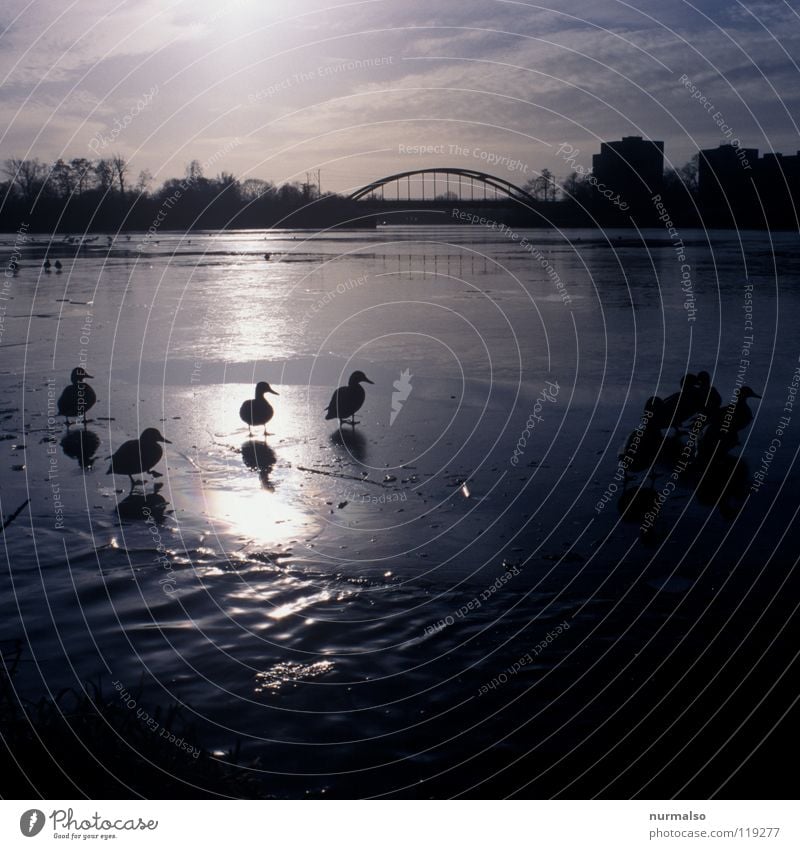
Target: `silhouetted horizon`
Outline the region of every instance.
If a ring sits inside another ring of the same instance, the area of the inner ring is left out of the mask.
[[[461,164],[416,169],[403,190],[397,180],[395,199],[384,193],[385,176],[347,195],[320,192],[320,180],[279,184],[252,177],[242,181],[225,171],[208,178],[200,162],[193,159],[182,178],[169,178],[150,191],[151,176],[141,173],[132,189],[128,176],[128,162],[120,155],[94,160],[79,158],[47,164],[35,159],[8,158],[2,168],[8,180],[0,184],[0,231],[13,232],[24,222],[36,229],[59,232],[156,231],[211,229],[231,230],[282,227],[372,227],[380,223],[464,224],[464,215],[419,217],[421,211],[465,201],[446,178],[447,173],[465,172]],[[800,154],[767,153],[759,158],[759,149],[723,142],[716,148],[703,148],[679,169],[664,167],[664,143],[630,135],[618,141],[603,142],[588,171],[575,164],[576,148],[564,141],[556,150],[571,170],[559,179],[547,167],[521,184],[478,169],[474,173],[519,190],[502,196],[493,185],[494,197],[483,195],[484,207],[508,207],[496,220],[521,226],[655,226],[668,220],[678,226],[767,229],[797,228],[795,209],[800,202]],[[396,217],[403,202],[418,215]],[[433,191],[425,198],[426,174],[433,173]],[[436,174],[445,176],[445,190],[436,194]],[[474,188],[470,203],[475,206]]]

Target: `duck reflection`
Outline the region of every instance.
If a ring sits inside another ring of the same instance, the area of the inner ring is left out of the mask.
[[[645,472],[657,466],[671,465],[679,460],[685,445],[685,441],[681,435],[663,434],[657,426],[654,431],[643,431],[639,429],[632,431],[627,439],[625,447],[618,453],[618,458],[625,471],[629,473]]]
[[[270,491],[274,491],[274,484],[270,481],[270,476],[277,459],[274,451],[264,441],[254,440],[247,440],[242,444],[241,451],[243,463],[248,468],[258,472],[262,487]]]
[[[668,493],[678,485],[693,487],[697,502],[707,506],[717,506],[725,519],[735,519],[746,499],[751,480],[748,466],[744,458],[730,453],[740,443],[739,434],[751,424],[754,416],[747,403],[750,398],[761,398],[747,385],[735,392],[735,399],[726,407],[722,407],[720,392],[712,385],[709,373],[702,370],[698,375],[688,374],[681,379],[681,391],[663,400],[653,396],[646,403],[639,426],[629,435],[618,457],[621,470],[625,476],[618,506],[623,521],[640,522],[650,514],[659,516],[659,498],[655,490],[653,469],[658,467],[669,476],[671,483]],[[644,471],[649,468],[650,487],[642,480],[631,489],[629,473]],[[648,522],[642,522],[642,527],[649,527]]]
[[[664,426],[663,401],[657,397],[652,397],[646,402],[640,423],[628,436],[618,456],[626,472],[638,472],[649,468],[667,450],[673,450],[669,444],[674,437],[665,437],[661,434]]]
[[[742,457],[721,453],[709,461],[698,456],[696,472],[699,478],[696,488],[697,501],[709,506],[717,505],[723,518],[732,519],[737,516],[746,499],[752,480],[747,462]]]
[[[100,438],[95,432],[89,429],[69,430],[60,442],[63,451],[66,456],[77,461],[80,467],[84,469],[91,469],[100,445]]]
[[[335,431],[331,434],[330,439],[331,443],[336,447],[345,450],[353,459],[359,463],[364,464],[367,457],[367,441],[362,433],[352,428],[348,430],[340,429]]]
[[[632,477],[625,475],[622,492],[618,500],[617,505],[622,521],[639,525],[639,537],[644,542],[653,542],[656,538],[655,523],[648,519],[657,514],[658,495],[655,486],[656,475],[651,473],[646,479],[650,482],[650,486],[645,486],[646,480],[637,481]],[[631,483],[635,484],[629,489]]]
[[[160,493],[164,483],[158,482],[153,485],[153,492],[148,494],[132,492],[118,503],[116,507],[120,519],[130,521],[153,521],[161,525],[165,520],[169,503]]]
[[[618,510],[623,521],[630,523],[641,523],[647,513],[651,511],[656,502],[655,475],[651,475],[646,479],[650,481],[650,487],[645,486],[645,481],[642,481],[632,488],[627,488],[634,479],[628,476],[624,477],[623,489],[617,504]]]

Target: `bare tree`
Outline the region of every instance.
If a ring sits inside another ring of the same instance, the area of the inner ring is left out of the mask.
[[[104,191],[108,191],[112,185],[114,180],[114,168],[111,160],[102,158],[94,164],[93,169],[98,181],[99,188]]]
[[[73,158],[70,162],[70,166],[73,172],[75,188],[78,196],[82,195],[83,191],[90,187],[93,173],[93,167],[91,161],[85,158]]]
[[[48,168],[37,159],[28,160],[17,158],[10,158],[4,163],[3,170],[27,202],[32,204],[41,190],[48,176]]]
[[[243,199],[247,201],[251,201],[260,198],[266,194],[274,192],[275,188],[273,184],[262,179],[254,178],[248,178],[242,182],[240,189],[240,194]]]
[[[202,164],[197,159],[193,159],[186,167],[185,172],[186,180],[191,183],[197,183],[203,179],[204,175]]]
[[[69,164],[62,159],[58,159],[52,166],[48,180],[54,188],[58,196],[64,199],[68,199],[73,193],[76,186],[75,175],[73,170]]]
[[[581,188],[581,181],[576,171],[572,171],[564,180],[562,184],[562,190],[569,200],[574,200],[578,198]]]
[[[543,191],[545,201],[555,201],[557,193],[557,184],[555,178],[548,168],[544,168],[541,173],[541,178],[543,182]]]
[[[529,178],[523,186],[523,190],[532,196],[535,200],[540,201],[544,199],[543,195],[545,191],[545,186],[541,176]]]
[[[219,192],[222,192],[226,190],[231,190],[237,194],[239,185],[237,178],[231,173],[224,171],[217,175],[214,181]]]
[[[678,177],[691,194],[696,194],[699,189],[699,154],[694,154],[689,161],[676,171]]]
[[[533,196],[535,200],[546,201],[544,202],[556,200],[557,185],[553,174],[545,167],[541,172],[539,176],[530,178],[524,185],[523,189]]]
[[[124,196],[125,192],[125,176],[129,170],[128,162],[119,154],[113,154],[111,161],[113,177],[118,182],[120,194]]]
[[[143,169],[139,173],[136,184],[136,191],[139,195],[143,195],[147,194],[148,188],[153,179],[151,172],[147,169]]]
[[[585,176],[574,171],[561,183],[561,189],[566,200],[586,207],[590,205],[592,201],[593,191],[592,187]]]

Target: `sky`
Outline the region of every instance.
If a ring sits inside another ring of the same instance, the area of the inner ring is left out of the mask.
[[[570,172],[563,145],[572,145],[572,160],[588,169],[601,141],[633,134],[665,142],[667,163],[679,167],[698,150],[736,139],[744,146],[790,154],[799,149],[800,3],[777,0],[686,2],[678,0],[559,2],[558,7],[511,0],[365,0],[339,3],[316,0],[231,0],[223,5],[209,1],[3,0],[0,21],[0,160],[13,156],[43,159],[124,155],[133,174],[149,169],[156,183],[183,174],[188,161],[198,159],[209,177],[222,171],[284,183],[320,173],[322,190],[346,192],[391,173],[425,167],[473,167],[521,184],[547,167],[559,177]]]

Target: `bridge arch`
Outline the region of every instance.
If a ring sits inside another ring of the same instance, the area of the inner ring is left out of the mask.
[[[393,183],[398,183],[397,194],[400,201],[400,183],[407,180],[409,201],[411,180],[418,177],[421,182],[423,201],[425,193],[425,175],[432,175],[434,189],[430,200],[435,200],[436,178],[441,175],[445,180],[445,187],[450,186],[450,178],[454,178],[460,188],[465,179],[472,188],[474,200],[474,188],[475,184],[484,186],[484,199],[486,199],[486,189],[491,189],[495,196],[494,200],[499,195],[527,205],[536,205],[535,199],[523,189],[502,178],[472,169],[446,168],[418,169],[396,173],[376,180],[354,191],[348,198],[355,200],[361,200],[380,190],[383,200],[384,188]]]

